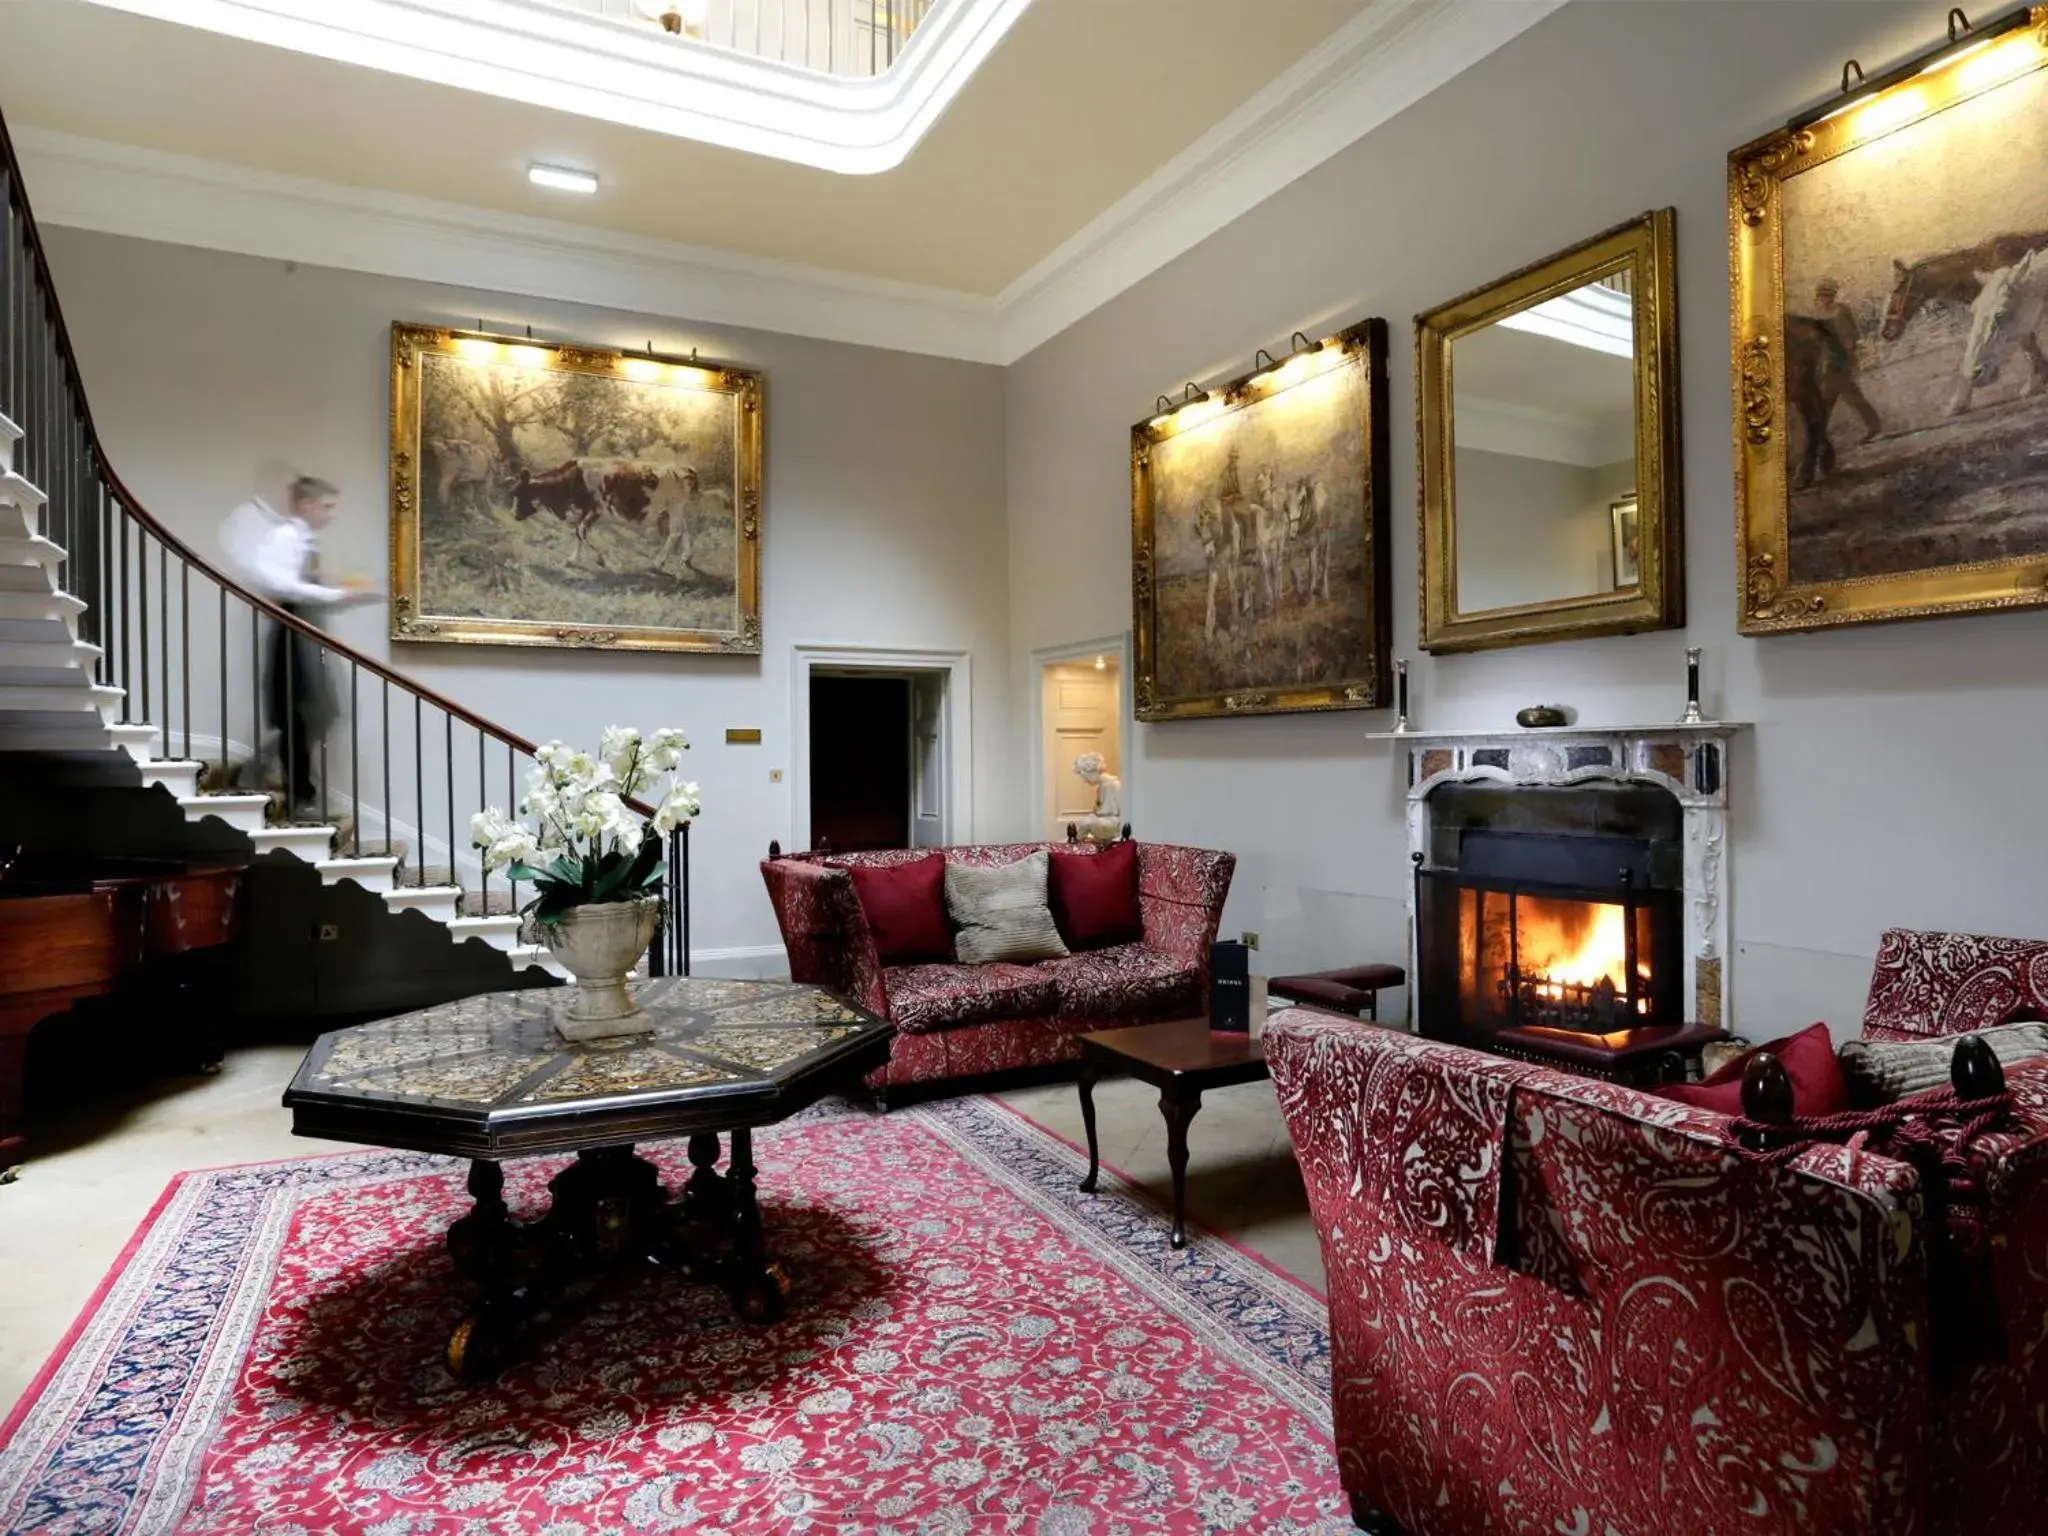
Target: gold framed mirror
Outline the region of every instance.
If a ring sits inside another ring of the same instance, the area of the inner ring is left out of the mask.
[[[1422,647],[1449,652],[1677,627],[1684,622],[1673,210],[1655,210],[1416,318]]]

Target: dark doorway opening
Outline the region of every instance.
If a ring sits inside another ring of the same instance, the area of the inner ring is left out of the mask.
[[[811,840],[815,846],[841,851],[908,847],[911,842],[912,774],[911,681],[905,677],[838,675],[814,671],[810,680],[810,760]]]

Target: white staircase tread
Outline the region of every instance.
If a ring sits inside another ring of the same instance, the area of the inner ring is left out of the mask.
[[[509,933],[516,934],[524,921],[517,914],[498,914],[478,917],[457,917],[448,923],[450,930],[460,936]]]
[[[537,966],[557,978],[568,980],[568,973],[545,947],[540,945],[518,945],[505,952],[515,967]]]
[[[0,536],[0,559],[15,564],[35,563],[50,566],[62,563],[66,558],[66,552],[62,546],[39,534],[30,534],[26,536]]]
[[[268,809],[269,797],[261,794],[245,794],[224,793],[220,794],[205,794],[181,798],[180,804],[205,814],[223,810],[252,808],[262,810]]]
[[[119,706],[124,695],[122,689],[86,683],[86,674],[81,673],[79,682],[56,684],[8,684],[0,681],[0,712],[27,711],[102,711]]]
[[[27,502],[37,506],[45,504],[48,498],[44,491],[11,468],[0,468],[0,500]]]
[[[259,854],[282,851],[304,859],[309,858],[316,863],[330,852],[338,830],[331,826],[273,826],[247,832],[252,846]]]
[[[145,786],[169,788],[180,801],[197,797],[197,781],[206,766],[198,761],[153,759],[136,765]]]
[[[396,859],[389,856],[373,856],[353,857],[344,855],[317,859],[313,861],[325,884],[334,884],[347,880],[375,894],[381,894],[392,890],[397,864]]]
[[[6,439],[11,442],[18,441],[24,436],[24,429],[17,425],[3,413],[0,413],[0,438]]]

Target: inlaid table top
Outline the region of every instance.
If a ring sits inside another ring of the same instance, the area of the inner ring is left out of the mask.
[[[884,1059],[894,1026],[816,986],[789,982],[667,978],[637,984],[633,992],[655,1021],[654,1034],[572,1045],[552,1029],[562,993],[542,988],[487,994],[319,1036],[284,1096],[297,1134],[480,1158],[566,1150],[772,1123],[841,1087]]]

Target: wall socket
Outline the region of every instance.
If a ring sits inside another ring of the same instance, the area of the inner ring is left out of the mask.
[[[316,926],[316,941],[321,942],[333,942],[339,939],[339,925],[331,923],[323,923]]]
[[[1248,949],[1258,950],[1260,942],[1260,935],[1255,931],[1245,931],[1241,933],[1241,941]]]

